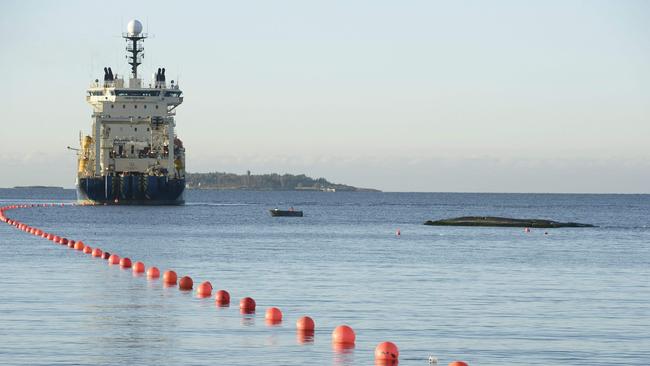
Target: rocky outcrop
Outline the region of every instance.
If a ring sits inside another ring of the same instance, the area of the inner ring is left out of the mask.
[[[574,228],[595,227],[595,225],[570,222],[560,222],[542,219],[519,219],[499,217],[479,216],[465,216],[467,217],[462,217],[438,220],[435,221],[429,220],[424,223],[425,225],[442,226],[473,226],[496,227],[518,227],[541,228],[557,228],[570,227]]]

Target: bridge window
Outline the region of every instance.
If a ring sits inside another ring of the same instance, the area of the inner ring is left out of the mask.
[[[158,96],[160,95],[160,91],[148,90],[142,90],[136,91],[132,90],[120,89],[116,89],[115,91],[118,96]]]

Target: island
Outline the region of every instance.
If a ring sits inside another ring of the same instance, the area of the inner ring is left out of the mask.
[[[65,188],[58,186],[46,186],[38,185],[35,185],[31,186],[15,186],[12,188],[17,189],[55,189],[62,190]]]
[[[567,227],[576,228],[595,227],[595,225],[570,222],[560,222],[543,219],[519,219],[499,217],[479,216],[467,216],[463,217],[460,217],[433,221],[429,220],[424,223],[425,225],[442,226],[472,226],[495,227],[517,227],[540,228],[563,228]]]
[[[268,191],[312,191],[335,192],[380,192],[379,190],[366,188],[360,188],[342,184],[331,183],[324,178],[319,178],[315,179],[302,174],[298,175],[286,174],[253,174],[249,171],[243,175],[222,172],[202,173],[186,173],[186,188],[191,189],[241,190]]]

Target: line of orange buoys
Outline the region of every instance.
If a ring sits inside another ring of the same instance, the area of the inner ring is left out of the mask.
[[[50,204],[25,204],[0,207],[0,220],[18,229],[39,237],[47,239],[56,243],[84,253],[96,258],[101,258],[107,261],[109,265],[118,265],[123,269],[132,269],[134,274],[140,275],[146,272],[146,277],[151,280],[159,279],[161,271],[156,267],[146,268],[144,263],[140,261],[133,263],[130,258],[124,257],[104,251],[97,247],[93,248],[82,241],[77,241],[49,233],[16,220],[11,219],[4,215],[6,211],[23,208],[42,207],[54,207],[60,205]],[[354,348],[356,337],[354,330],[349,325],[340,325],[332,331],[332,345],[335,350]],[[394,365],[398,364],[399,352],[398,348],[393,342],[382,342],[377,345],[374,352],[376,365]],[[163,284],[168,287],[176,286],[183,291],[189,291],[193,290],[194,282],[190,276],[184,276],[179,279],[177,273],[172,270],[168,270],[163,273]],[[313,339],[315,327],[313,319],[307,316],[303,316],[296,321],[297,338],[300,343],[306,343],[309,338]],[[271,307],[266,310],[265,320],[268,325],[276,325],[282,323],[283,315],[280,309],[276,307]],[[240,300],[240,313],[245,314],[255,314],[256,302],[252,297],[245,297]],[[196,296],[202,298],[208,298],[212,296],[213,287],[209,281],[204,281],[196,287]],[[214,297],[216,306],[228,306],[230,302],[230,294],[225,290],[217,290]],[[447,366],[469,366],[464,361],[453,361]],[[396,233],[397,237],[401,234],[398,228]],[[66,205],[60,204],[61,208]]]

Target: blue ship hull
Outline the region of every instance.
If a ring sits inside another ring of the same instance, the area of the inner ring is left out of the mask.
[[[184,199],[183,194],[185,187],[185,178],[179,178],[170,179],[164,176],[102,176],[104,177],[82,178],[78,178],[77,191],[77,200],[83,203],[115,204],[124,205],[179,205],[184,204]]]

